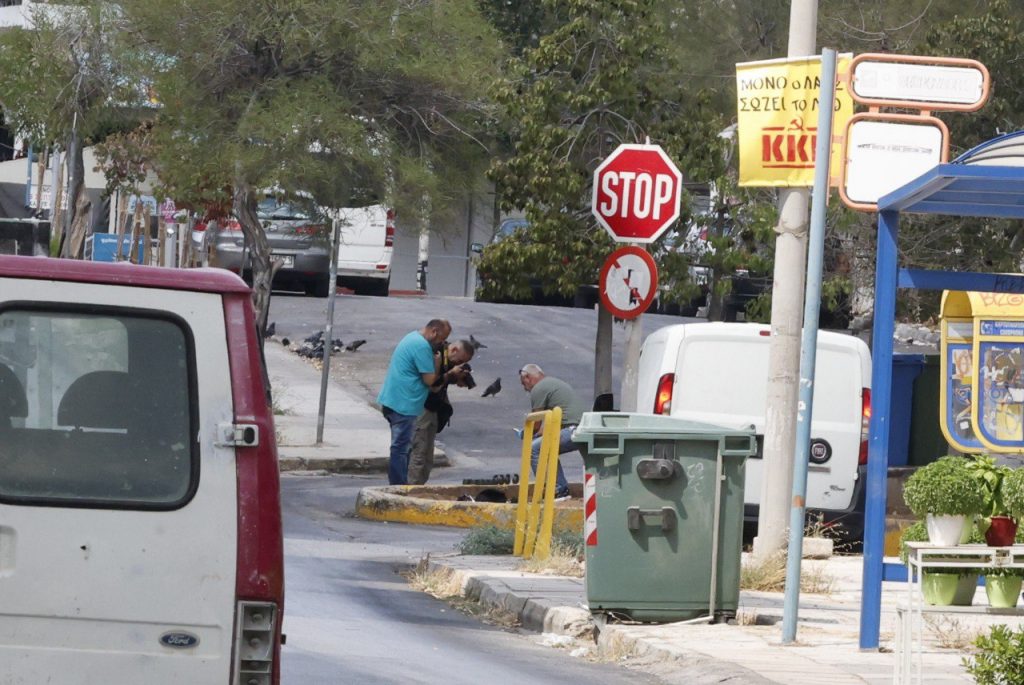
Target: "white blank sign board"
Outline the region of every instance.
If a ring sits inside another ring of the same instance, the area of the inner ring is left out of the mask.
[[[879,198],[918,177],[941,162],[943,146],[942,130],[933,124],[908,124],[865,120],[854,122],[850,127],[847,151],[848,159],[845,180],[845,191],[850,200],[864,204],[876,203]]]

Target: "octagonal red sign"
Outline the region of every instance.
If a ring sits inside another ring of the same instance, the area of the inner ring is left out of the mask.
[[[654,241],[679,217],[682,174],[659,145],[622,144],[595,169],[591,212],[617,242],[649,243]]]

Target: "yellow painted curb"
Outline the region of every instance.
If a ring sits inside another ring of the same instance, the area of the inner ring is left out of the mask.
[[[475,486],[454,486],[375,486],[361,489],[356,502],[356,515],[362,519],[425,525],[436,525],[465,528],[490,525],[509,530],[514,530],[516,504],[456,501],[459,494],[482,488]],[[581,531],[583,527],[582,502],[578,499],[555,503],[554,531]],[[416,495],[428,493],[433,496],[426,497]]]

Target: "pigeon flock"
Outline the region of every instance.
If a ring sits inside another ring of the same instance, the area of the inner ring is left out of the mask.
[[[325,341],[323,331],[318,331],[304,339],[294,351],[298,356],[309,359],[323,359]],[[332,339],[332,353],[344,351],[352,353],[356,352],[368,341],[364,339],[359,339],[346,344],[340,339]],[[502,389],[500,376],[486,387],[481,397],[490,397],[498,394]],[[488,347],[478,340],[474,335],[470,334],[469,341],[475,351]],[[276,330],[276,322],[270,322],[264,332],[264,338],[274,337]],[[288,337],[282,337],[281,342],[283,346],[291,348],[292,342]],[[476,382],[470,377],[467,387],[471,389],[476,386]]]

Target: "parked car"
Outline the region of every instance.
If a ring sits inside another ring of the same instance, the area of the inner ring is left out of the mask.
[[[269,192],[258,204],[258,216],[264,227],[273,258],[281,260],[282,264],[274,278],[273,287],[302,289],[311,296],[326,297],[330,289],[330,243],[329,230],[314,214],[313,209],[296,202],[286,202]],[[214,245],[214,265],[238,273],[251,283],[251,262],[247,254],[247,245],[238,220],[231,219],[223,222],[216,230]]]
[[[12,683],[145,683],[149,685],[279,683],[284,584],[282,527],[275,434],[249,289],[237,276],[218,269],[179,269],[0,255],[0,627],[0,681]]]
[[[344,208],[339,211],[341,233],[337,263],[337,284],[354,289],[357,294],[387,296],[389,292],[395,228],[395,212],[379,204],[360,208]]]
[[[746,463],[745,518],[751,523],[757,520],[763,469],[761,455],[767,410],[766,399],[771,331],[767,325],[748,323],[698,323],[664,326],[647,337],[642,348],[638,373],[637,406],[639,412],[668,415],[728,427],[754,425],[758,434],[759,454]],[[862,530],[867,451],[867,434],[870,412],[871,362],[867,345],[857,337],[820,330],[817,340],[817,358],[806,505],[809,510],[822,512],[826,523],[841,523],[847,535],[856,538]]]

